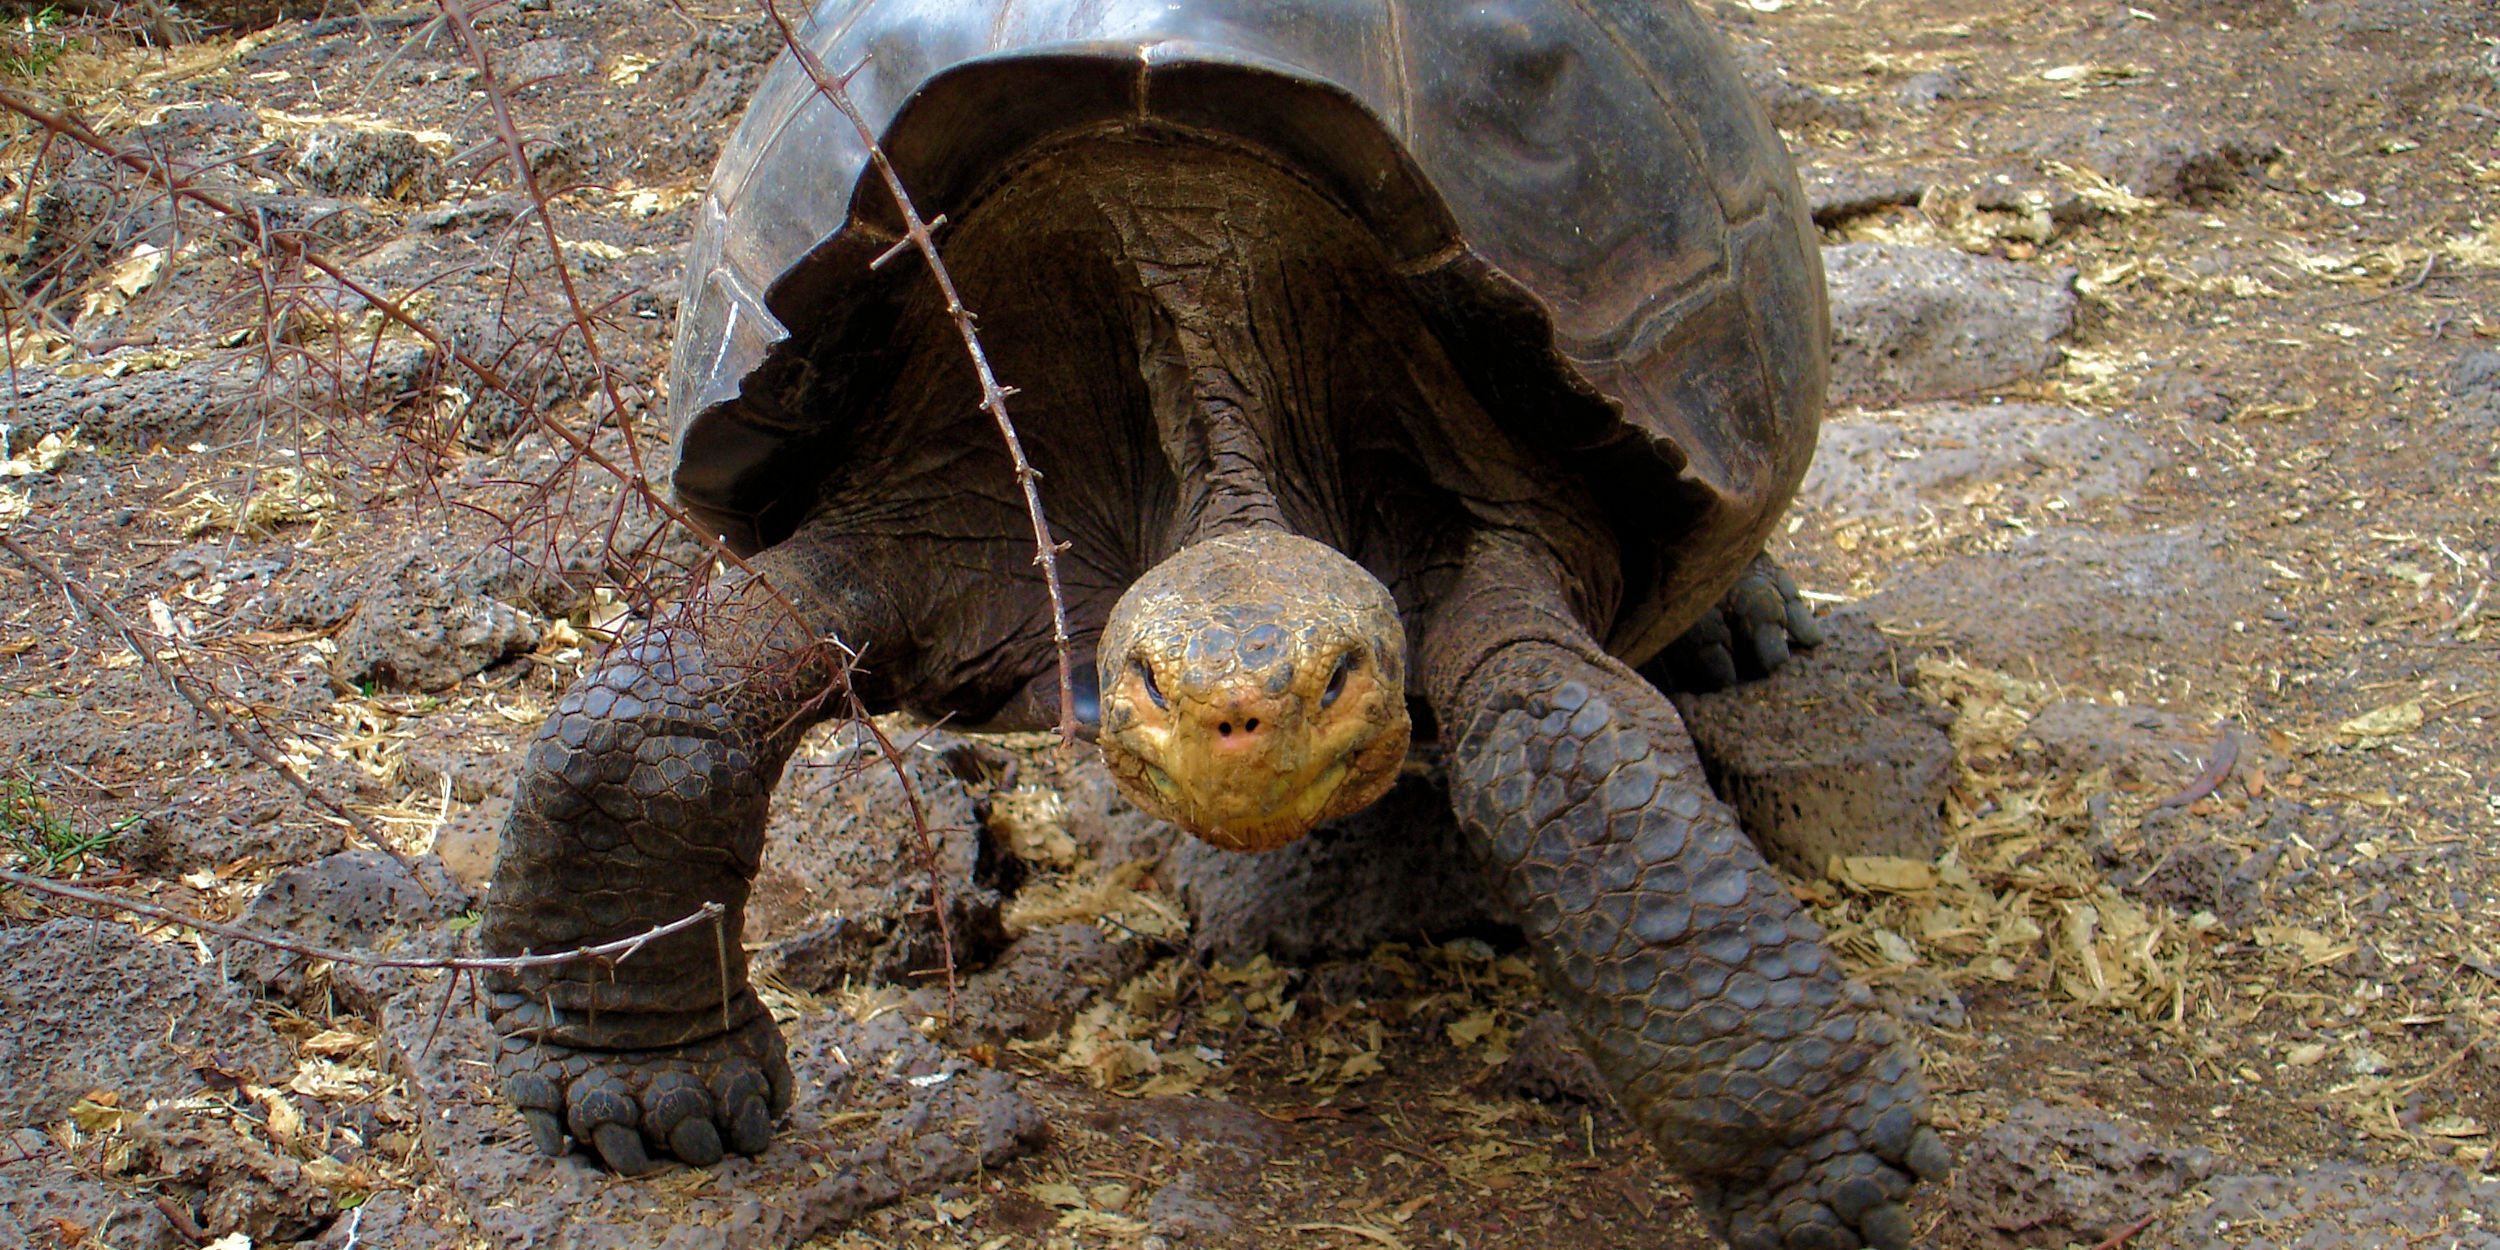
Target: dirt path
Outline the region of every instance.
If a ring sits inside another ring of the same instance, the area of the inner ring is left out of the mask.
[[[1794,886],[1918,1033],[1961,1171],[1920,1209],[1933,1246],[2500,1246],[2494,1161],[2500,695],[2500,15],[2465,0],[2144,0],[2138,4],[1757,0],[1716,10],[1797,154],[1827,238],[1839,350],[1836,410],[1782,555],[1864,647],[1813,660],[1950,710],[1939,861],[1859,860]],[[131,619],[142,656],[78,616],[48,574],[0,559],[0,854],[9,866],[346,945],[459,950],[510,754],[587,652],[706,557],[529,419],[657,418],[691,197],[775,40],[762,22],[633,0],[545,0],[483,19],[492,64],[529,148],[601,350],[585,352],[470,56],[427,7],[298,21],[148,52],[98,23],[23,23],[0,41],[0,87],[74,109],[117,143],[202,168],[201,185],[403,302],[440,340],[413,337],[23,118],[0,121],[11,337],[0,526]],[[936,956],[888,778],[830,735],[792,778],[751,932],[816,1097],[765,1159],[630,1184],[531,1158],[476,1063],[485,1043],[449,980],[304,962],[0,892],[0,1245],[587,1245],[1555,1247],[1708,1244],[1686,1201],[1560,1043],[1527,969],[1453,877],[1428,933],[1389,923],[1353,877],[1312,923],[1269,877],[1225,878],[1111,799],[1098,769],[1034,743],[930,739],[913,769],[941,811],[953,926],[995,970],[970,980],[951,1027],[922,975]],[[162,666],[400,849],[444,852],[411,882],[172,692]],[[585,439],[620,465],[664,450],[608,424]],[[1381,818],[1401,838],[1430,825],[1428,792]],[[444,363],[448,346],[494,369],[507,395]]]

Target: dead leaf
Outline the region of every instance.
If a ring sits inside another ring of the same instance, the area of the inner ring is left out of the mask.
[[[2359,745],[2371,747],[2419,729],[2426,719],[2422,701],[2419,697],[2387,706],[2343,722],[2337,726],[2337,733],[2357,740]]]
[[[2304,968],[2313,968],[2336,962],[2353,953],[2356,948],[2352,944],[2339,942],[2327,934],[2298,926],[2260,925],[2255,928],[2254,936],[2261,945],[2291,953],[2298,957]]]
[[[1461,1047],[1472,1045],[1484,1039],[1496,1026],[1496,1018],[1491,1010],[1483,1010],[1447,1024],[1445,1030],[1451,1042]]]
[[[266,1125],[271,1139],[282,1147],[292,1147],[301,1137],[305,1128],[305,1120],[301,1112],[283,1092],[269,1087],[250,1087],[247,1092],[262,1107],[266,1117]]]
[[[325,1029],[306,1039],[301,1045],[307,1053],[328,1058],[339,1058],[362,1051],[372,1040],[357,1033],[336,1029]]]
[[[67,432],[57,431],[44,435],[32,449],[22,454],[9,454],[6,429],[0,429],[0,477],[23,477],[35,474],[54,472],[66,463],[73,450],[91,449],[91,445],[77,442],[77,430],[73,428]]]
[[[1911,966],[1921,961],[1916,947],[1906,939],[1891,930],[1878,927],[1871,930],[1870,935],[1886,962],[1896,966]]]
[[[1067,869],[1077,866],[1080,850],[1065,827],[1067,811],[1064,799],[1055,790],[1028,784],[992,797],[988,822],[990,832],[999,835],[1014,856],[1025,863],[1048,869]]]
[[[1050,1206],[1062,1208],[1083,1208],[1087,1206],[1086,1196],[1075,1185],[1053,1182],[1038,1182],[1026,1186],[1027,1192],[1038,1201]]]
[[[90,1133],[104,1133],[116,1131],[136,1116],[119,1106],[120,1096],[114,1091],[94,1090],[81,1097],[68,1110],[69,1117],[82,1131]]]
[[[1928,862],[1888,856],[1849,856],[1833,858],[1827,871],[1832,878],[1863,893],[1910,893],[1932,889],[1938,883],[1935,868]]]
[[[128,301],[152,285],[163,270],[168,258],[163,250],[151,244],[139,243],[129,255],[105,272],[103,285],[88,292],[82,301],[81,320],[88,320],[117,313],[127,305]]]
[[[1371,1226],[1328,1222],[1310,1222],[1292,1225],[1292,1231],[1321,1231],[1342,1233],[1362,1238],[1391,1250],[1406,1250],[1404,1243],[1386,1230]]]

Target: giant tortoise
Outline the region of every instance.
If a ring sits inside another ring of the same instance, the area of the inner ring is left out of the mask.
[[[1915,1054],[1712,795],[1675,708],[1637,670],[1688,635],[1710,671],[1778,659],[1807,618],[1758,554],[1811,456],[1828,365],[1820,258],[1790,164],[1715,33],[1680,0],[825,0],[798,35],[854,96],[941,242],[1040,474],[1103,758],[1139,807],[1229,849],[1273,848],[1379,797],[1418,738],[1439,742],[1458,818],[1598,1069],[1735,1246],[1907,1246],[1907,1195],[1949,1161],[1926,1116]],[[787,50],[763,82],[699,208],[672,372],[675,496],[748,565],[610,653],[570,689],[525,754],[485,924],[492,951],[549,950],[626,936],[717,901],[737,932],[776,779],[802,733],[846,701],[1003,728],[1049,722],[1059,702],[1051,620],[1020,487],[936,288],[914,264],[875,264],[904,231],[852,128]],[[502,1082],[544,1150],[576,1142],[621,1172],[763,1150],[792,1093],[781,1041],[732,944],[688,931],[611,970],[574,966],[501,976],[491,986]]]

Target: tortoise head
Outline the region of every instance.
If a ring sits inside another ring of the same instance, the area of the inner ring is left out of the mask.
[[[1187,547],[1141,577],[1114,606],[1098,648],[1102,752],[1121,789],[1144,810],[1226,850],[1260,851],[1284,846],[1323,821],[1359,811],[1390,789],[1406,757],[1410,728],[1405,706],[1403,633],[1390,592],[1364,569],[1324,544],[1275,530],[1257,530],[1214,537]]]

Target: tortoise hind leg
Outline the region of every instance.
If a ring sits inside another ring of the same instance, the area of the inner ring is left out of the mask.
[[[1716,691],[1773,673],[1788,661],[1794,648],[1813,648],[1825,639],[1821,628],[1791,577],[1766,553],[1754,557],[1735,585],[1704,616],[1641,671],[1662,689],[1689,692]]]
[[[819,638],[895,637],[850,547],[808,531],[751,562],[762,578],[734,574],[638,637],[616,647],[566,693],[521,760],[481,935],[494,956],[557,951],[630,937],[719,902],[724,918],[650,942],[619,963],[578,962],[488,975],[490,1022],[503,1037],[496,1070],[542,1152],[561,1153],[567,1134],[620,1173],[647,1171],[656,1155],[708,1166],[728,1151],[759,1153],[792,1092],[780,1035],[748,984],[739,937],[748,890],[759,863],[771,787],[804,730],[840,707],[841,668]]]
[[[1600,1069],[1657,1149],[1690,1180],[1713,1227],[1743,1250],[1906,1250],[1912,1235],[1905,1199],[1918,1181],[1944,1172],[1950,1153],[1926,1120],[1917,1059],[1893,1021],[1833,962],[1820,934],[1710,791],[1674,708],[1656,690],[1604,653],[1567,614],[1552,560],[1484,542],[1427,629],[1422,668],[1426,693],[1451,737],[1449,777],[1459,819],[1534,946],[1548,986]]]

